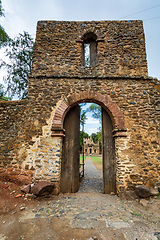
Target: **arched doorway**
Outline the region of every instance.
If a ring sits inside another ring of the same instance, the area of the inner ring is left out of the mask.
[[[102,108],[104,113],[102,113],[103,117],[103,127],[104,131],[103,138],[104,143],[103,146],[103,155],[105,159],[112,159],[108,162],[103,159],[103,163],[107,162],[108,163],[103,165],[104,177],[106,173],[108,178],[103,177],[104,187],[103,193],[110,193],[112,186],[115,190],[119,187],[118,182],[115,183],[116,179],[116,173],[115,175],[116,170],[115,163],[118,168],[120,163],[116,160],[117,156],[117,147],[115,148],[114,140],[116,139],[116,144],[122,139],[127,136],[126,131],[123,113],[121,111],[117,104],[111,99],[111,97],[105,94],[103,95],[97,92],[91,91],[81,91],[74,93],[70,94],[63,99],[59,102],[57,104],[53,118],[52,127],[52,137],[59,137],[64,138],[66,134],[64,127],[64,122],[68,112],[73,109],[73,107],[78,105],[79,103],[86,102],[91,102],[99,104]],[[60,160],[61,168],[63,165],[63,152]],[[114,177],[114,181],[112,181],[110,172],[112,172]],[[117,168],[117,172],[118,180],[120,175],[121,174]],[[66,166],[70,167],[74,166],[74,164],[66,164]],[[60,181],[62,182],[63,176],[61,171]],[[110,132],[105,131],[107,125]],[[110,158],[109,155],[115,156],[114,158]],[[111,146],[111,142],[113,144],[111,148],[108,147]],[[73,175],[70,179],[74,179]],[[116,155],[114,152],[116,148]],[[65,192],[72,192],[69,190]],[[72,123],[71,126],[72,129]],[[64,144],[64,140],[63,141]]]
[[[64,124],[65,136],[63,140],[62,154],[61,175],[60,187],[60,191],[64,193],[67,192],[74,192],[78,191],[79,187],[79,167],[80,145],[79,141],[80,131],[80,109],[78,104],[70,109],[66,115],[64,120]],[[114,148],[113,127],[111,119],[108,113],[102,107],[102,149],[103,171],[103,193],[107,193],[116,192],[116,168]],[[92,147],[89,150],[90,156],[92,153]]]

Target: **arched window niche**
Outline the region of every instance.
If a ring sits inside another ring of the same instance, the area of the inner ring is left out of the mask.
[[[84,35],[82,39],[83,40],[82,45],[82,62],[83,66],[89,67],[91,66],[95,66],[97,63],[97,38],[96,34],[92,33],[94,32],[90,32],[85,34]]]

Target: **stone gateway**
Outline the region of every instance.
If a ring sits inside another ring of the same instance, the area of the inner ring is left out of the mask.
[[[142,21],[96,21],[86,22],[38,21],[33,57],[32,74],[29,81],[28,92],[28,98],[24,100],[0,102],[0,179],[10,180],[22,184],[43,180],[55,183],[58,192],[76,192],[79,187],[79,136],[79,103],[86,102],[98,103],[102,108],[102,133],[103,144],[102,148],[103,158],[103,193],[109,193],[113,191],[119,193],[125,190],[133,189],[138,185],[156,186],[160,181],[159,123],[160,115],[159,103],[160,83],[157,79],[148,77],[144,34]],[[89,60],[86,65],[86,44],[89,50]]]

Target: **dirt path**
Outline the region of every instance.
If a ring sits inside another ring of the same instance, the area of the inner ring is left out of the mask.
[[[72,194],[62,194],[46,199],[36,199],[25,201],[24,208],[20,212],[20,206],[17,206],[15,212],[10,211],[0,216],[0,240],[10,240],[8,239],[18,240],[22,239],[29,240],[35,240],[39,239],[46,240],[63,240],[112,240],[155,240],[160,239],[160,199],[149,199],[147,207],[141,206],[138,200],[130,201],[125,201],[113,195],[105,195],[101,193],[102,181],[100,186],[99,183],[101,178],[98,172],[97,173],[89,160],[86,163],[86,168],[85,177],[81,184],[79,192]],[[98,190],[94,188],[99,186]],[[87,167],[89,171],[87,172]]]
[[[91,159],[90,155],[89,157],[86,157],[85,162],[85,170],[84,177],[81,182],[80,185],[79,192],[98,192],[102,193],[102,172],[101,170],[97,170]]]

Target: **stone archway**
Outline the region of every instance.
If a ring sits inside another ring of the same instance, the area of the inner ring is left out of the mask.
[[[106,110],[110,117],[112,121],[113,127],[113,133],[114,137],[121,137],[126,136],[126,131],[123,113],[120,110],[117,104],[114,102],[112,100],[108,95],[102,95],[102,94],[91,91],[79,91],[81,92],[71,94],[63,100],[62,101],[58,107],[56,108],[52,124],[52,136],[63,136],[63,125],[64,119],[66,115],[70,108],[71,108],[79,103],[86,102],[93,102],[98,104]]]
[[[70,95],[62,101],[56,109],[53,119],[52,128],[52,137],[64,137],[66,133],[65,134],[64,119],[66,122],[66,117],[77,104],[84,102],[93,102],[99,104],[102,108],[102,119],[103,143],[103,192],[105,193],[116,192],[116,171],[117,165],[116,167],[115,147],[115,143],[114,139],[118,137],[126,137],[126,132],[123,114],[122,113],[116,103],[112,101],[112,99],[108,96],[97,93],[91,91],[87,92],[85,91],[83,92],[75,93]],[[61,163],[63,167],[63,159],[64,157],[62,153]],[[63,189],[65,189],[66,179],[63,179],[64,185]],[[65,176],[67,175],[69,176],[73,174],[68,173],[63,175]],[[67,166],[71,165],[68,162]],[[73,166],[75,165],[73,160]],[[77,185],[75,189],[78,189]],[[73,138],[74,133],[71,137]],[[70,168],[73,170],[73,167]],[[112,176],[115,175],[115,178]],[[69,138],[68,136],[67,134],[67,138]],[[62,141],[63,143],[66,141]],[[63,178],[62,176],[61,174],[61,178]]]

